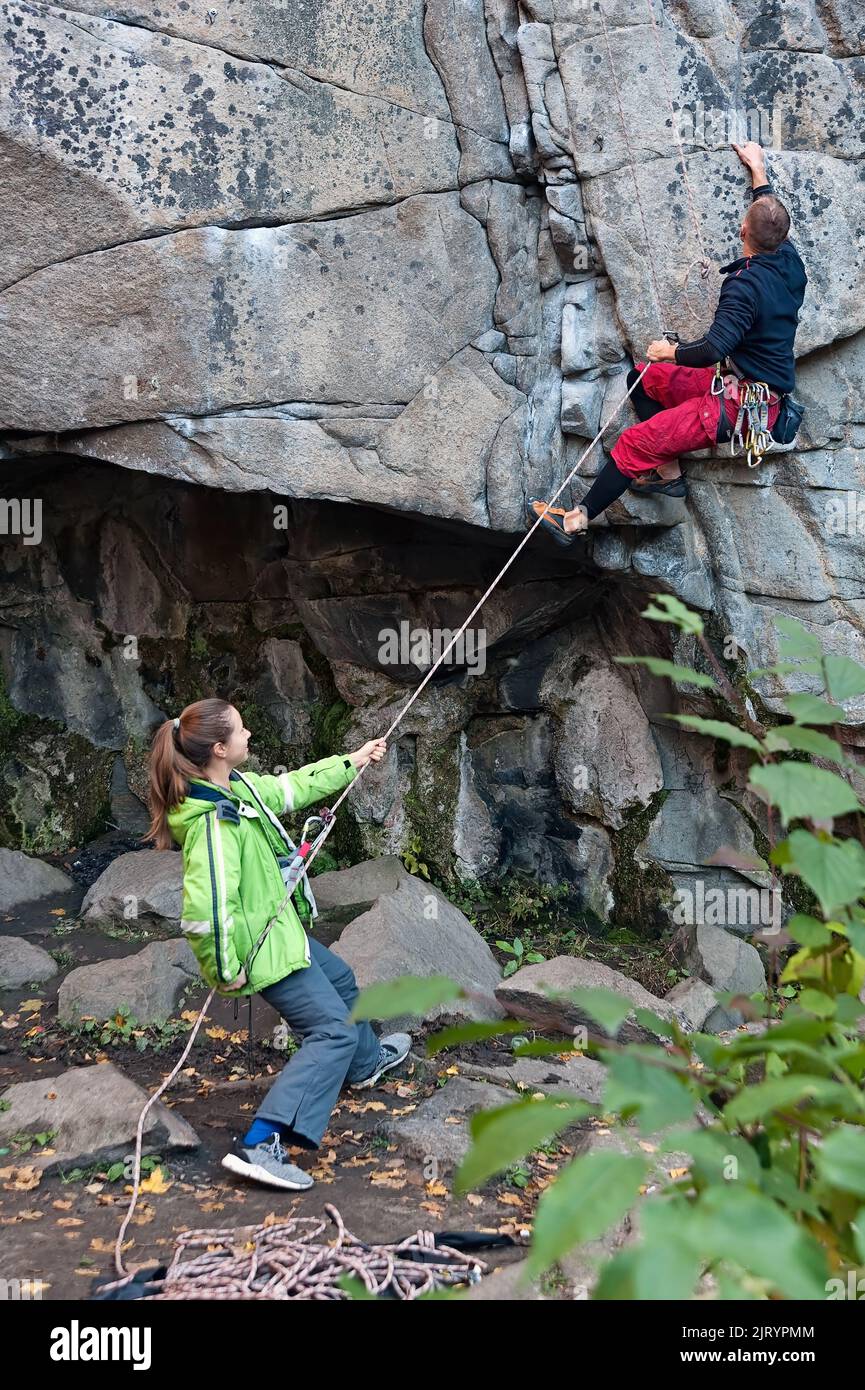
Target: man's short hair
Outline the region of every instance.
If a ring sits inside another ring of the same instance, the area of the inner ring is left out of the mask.
[[[758,252],[770,253],[775,252],[788,235],[790,227],[790,217],[786,208],[776,197],[766,194],[755,200],[748,211],[746,218],[749,239]]]

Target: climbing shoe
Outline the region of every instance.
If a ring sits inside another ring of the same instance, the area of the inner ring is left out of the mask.
[[[530,527],[535,525],[539,517],[543,517],[540,529],[545,531],[560,545],[569,546],[581,535],[585,535],[585,530],[578,532],[565,532],[562,522],[556,518],[564,518],[566,513],[564,508],[550,506],[545,502],[539,499],[531,499],[526,504],[526,518]]]
[[[630,490],[637,494],[658,494],[678,498],[684,498],[688,496],[688,487],[684,474],[672,480],[665,480],[653,470],[647,475],[648,481],[640,484],[635,478],[629,484]]]
[[[314,1185],[314,1179],[306,1172],[291,1162],[278,1132],[274,1132],[269,1141],[263,1141],[251,1148],[238,1141],[222,1159],[222,1166],[232,1172],[268,1186],[298,1191],[307,1189]]]
[[[374,1069],[370,1076],[360,1081],[350,1083],[352,1089],[359,1089],[368,1088],[376,1084],[381,1075],[403,1062],[408,1055],[411,1045],[410,1035],[403,1033],[395,1033],[380,1040],[379,1056]]]

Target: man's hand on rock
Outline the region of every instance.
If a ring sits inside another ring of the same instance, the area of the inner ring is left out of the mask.
[[[740,145],[732,141],[732,147],[745,167],[750,171],[752,178],[752,186],[756,188],[766,183],[765,155],[760,143],[750,141]]]

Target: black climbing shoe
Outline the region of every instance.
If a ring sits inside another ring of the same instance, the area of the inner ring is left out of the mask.
[[[688,494],[688,487],[684,474],[672,480],[665,480],[653,472],[649,476],[650,480],[642,484],[633,479],[629,484],[629,489],[637,495],[646,494],[664,495],[676,498],[686,498]]]

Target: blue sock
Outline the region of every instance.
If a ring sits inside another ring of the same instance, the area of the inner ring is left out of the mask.
[[[256,1118],[244,1138],[243,1143],[248,1147],[253,1147],[257,1144],[270,1139],[275,1131],[279,1132],[282,1137],[285,1128],[278,1122]]]

